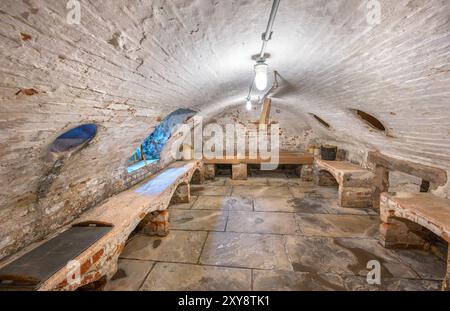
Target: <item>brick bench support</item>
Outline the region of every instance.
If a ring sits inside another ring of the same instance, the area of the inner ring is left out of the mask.
[[[330,177],[324,172],[328,172],[335,180],[339,186],[339,197],[338,202],[341,207],[354,208],[364,208],[372,206],[373,190],[373,182],[375,175],[371,172],[356,165],[343,161],[327,161],[319,159],[316,159],[314,165],[314,176],[316,184],[329,186],[333,183]]]
[[[190,184],[188,183],[183,183],[179,185],[175,191],[171,200],[171,203],[178,204],[185,203],[189,203],[190,201],[191,196],[190,195]]]
[[[150,213],[144,218],[139,226],[141,231],[145,234],[151,236],[157,236],[164,237],[169,234],[169,210],[164,210],[162,211],[157,211]]]
[[[201,168],[201,161],[180,161],[171,164],[159,173],[145,181],[113,197],[96,207],[85,212],[80,218],[73,222],[73,225],[88,223],[107,224],[113,228],[109,232],[72,260],[79,264],[79,282],[72,283],[70,277],[73,272],[67,267],[62,268],[41,284],[37,291],[76,290],[77,288],[94,289],[101,285],[104,279],[111,279],[117,271],[118,259],[124,248],[126,242],[132,232],[139,226],[143,226],[145,232],[149,234],[164,235],[168,233],[168,213],[167,209],[173,196],[177,201],[188,202],[190,198],[189,184],[195,171]],[[32,249],[32,247],[14,256],[14,260]],[[0,267],[9,263],[2,262]]]
[[[449,243],[450,241],[450,200],[445,199],[435,196],[430,193],[382,193],[380,199],[380,216],[382,223],[380,226],[380,244],[388,248],[423,248],[429,245],[423,237],[425,235],[421,228],[426,228]],[[442,289],[447,291],[450,290],[450,251],[449,249],[446,274],[443,281]]]

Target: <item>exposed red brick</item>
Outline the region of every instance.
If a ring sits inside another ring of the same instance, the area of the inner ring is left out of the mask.
[[[22,89],[15,93],[15,95],[23,94],[28,96],[32,96],[33,95],[38,94],[38,91],[32,88],[28,89]]]
[[[93,255],[91,260],[92,264],[95,264],[101,257],[104,253],[104,249],[103,248],[101,249],[95,254]]]
[[[28,41],[32,39],[32,36],[28,34],[24,33],[21,32],[20,35],[21,35],[21,39],[24,41]]]
[[[92,262],[90,258],[89,260],[83,263],[80,268],[80,274],[82,275],[86,273],[90,268],[92,266]]]

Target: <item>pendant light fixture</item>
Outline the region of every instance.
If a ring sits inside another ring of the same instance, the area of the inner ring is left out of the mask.
[[[268,65],[266,62],[266,56],[265,52],[268,42],[272,39],[273,31],[272,31],[275,19],[278,9],[281,0],[273,0],[273,3],[267,27],[266,32],[262,34],[262,38],[263,44],[257,61],[254,67],[254,71],[255,73],[254,78],[250,87],[249,93],[246,99],[246,106],[248,110],[251,110],[251,94],[254,86],[260,91],[266,90],[268,85]]]
[[[259,60],[256,64],[254,68],[255,68],[255,85],[258,90],[263,91],[267,88],[268,82],[268,65],[263,61],[265,60]]]

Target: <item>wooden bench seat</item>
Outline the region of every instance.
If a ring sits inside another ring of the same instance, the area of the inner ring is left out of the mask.
[[[245,158],[231,157],[225,157],[217,159],[205,159],[203,160],[206,166],[207,166],[206,170],[211,172],[210,175],[214,175],[214,170],[213,166],[217,164],[232,164],[232,179],[243,180],[247,179],[247,165],[256,165],[260,164],[269,163],[271,159],[252,158],[247,154]],[[312,165],[314,161],[314,158],[312,154],[304,153],[288,152],[282,151],[279,155],[278,163],[281,165]]]
[[[334,183],[339,184],[339,204],[341,207],[356,208],[362,208],[372,206],[373,184],[375,175],[368,170],[364,169],[357,165],[344,161],[328,161],[316,158],[314,164],[314,174],[316,179],[316,183],[320,186],[329,186]],[[330,180],[324,172],[327,172],[333,176],[334,180]]]
[[[402,193],[382,193],[380,200],[380,216],[382,223],[380,227],[380,243],[386,247],[423,247],[425,242],[420,235],[420,228],[424,227],[442,238],[448,243],[450,243],[450,200],[438,197],[429,193]],[[443,286],[443,290],[449,290],[450,266],[450,252],[449,250],[447,262],[447,271]],[[395,220],[402,219],[408,220],[408,222],[400,222]],[[415,224],[420,226],[418,229],[410,224]]]
[[[201,161],[189,161],[185,162],[175,162],[150,179],[130,189],[110,198],[102,204],[84,213],[80,218],[73,222],[73,226],[82,226],[92,224],[111,226],[113,228],[74,259],[80,266],[80,282],[70,282],[71,271],[66,266],[59,270],[41,284],[38,290],[74,290],[80,287],[97,281],[103,277],[111,278],[116,272],[118,258],[122,251],[129,236],[144,219],[153,212],[166,210],[179,187],[188,185],[195,171],[201,168]]]
[[[305,153],[287,152],[280,152],[279,157],[279,164],[286,165],[292,164],[293,165],[312,165],[314,161],[314,158],[312,154]],[[204,164],[258,164],[270,162],[270,160],[264,160],[260,158],[252,158],[247,154],[244,159],[240,159],[236,156],[231,158],[225,157],[218,159],[204,159]]]

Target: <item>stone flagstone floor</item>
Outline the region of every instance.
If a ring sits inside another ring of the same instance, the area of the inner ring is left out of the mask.
[[[233,181],[222,176],[199,186],[192,186],[192,203],[169,206],[171,232],[166,238],[150,237],[138,233],[129,240],[119,262],[119,270],[104,290],[184,291],[199,290],[244,291],[256,290],[260,291],[285,290],[307,291],[316,290],[439,290],[445,271],[445,262],[428,252],[413,250],[387,250],[377,243],[379,216],[371,209],[346,209],[337,207],[337,188],[318,187],[282,173],[271,173],[267,175],[256,174],[245,181]],[[378,260],[382,266],[382,285],[368,285],[366,278],[368,272],[367,263],[372,260]]]

